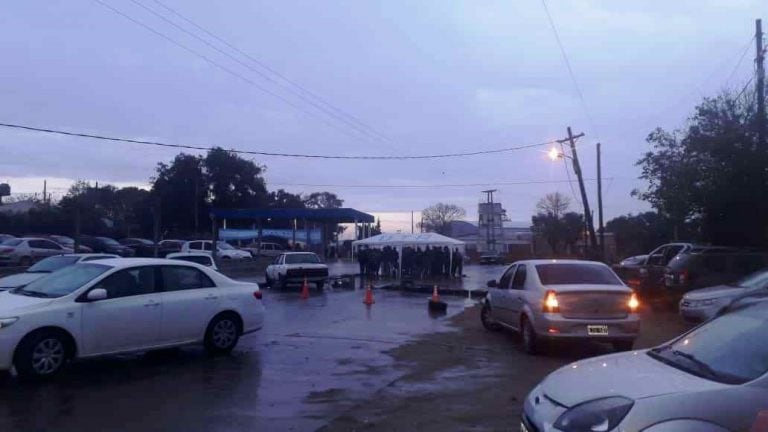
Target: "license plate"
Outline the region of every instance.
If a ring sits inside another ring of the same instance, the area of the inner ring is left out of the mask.
[[[587,327],[587,331],[588,335],[608,335],[608,326],[606,325],[588,325]]]
[[[520,427],[520,432],[529,432],[529,430],[524,423],[521,422]]]

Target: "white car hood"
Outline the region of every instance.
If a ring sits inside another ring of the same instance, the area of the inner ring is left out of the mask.
[[[635,400],[648,397],[687,391],[704,390],[721,387],[722,384],[700,378],[667,365],[656,360],[647,355],[647,350],[608,355],[575,362],[552,373],[542,383],[543,392],[550,398],[567,407],[571,407],[580,403],[609,396],[622,396]]]
[[[696,300],[710,299],[722,297],[733,297],[741,293],[747,292],[744,288],[735,287],[726,285],[721,285],[690,291],[683,296],[685,299]]]
[[[14,288],[28,284],[31,282],[49,274],[50,273],[20,273],[0,278],[0,290],[6,290],[12,288]]]
[[[24,296],[24,295],[13,294],[7,291],[0,292],[0,318],[12,316],[21,312],[24,312],[42,307],[47,305],[54,300],[50,298],[44,298]]]

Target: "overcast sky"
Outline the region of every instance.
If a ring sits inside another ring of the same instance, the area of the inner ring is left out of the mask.
[[[539,143],[564,137],[567,125],[587,135],[577,142],[586,178],[595,178],[595,142],[603,142],[604,196],[606,218],[649,208],[629,194],[640,185],[635,162],[648,147],[644,139],[655,126],[679,128],[697,101],[726,87],[741,88],[753,72],[754,47],[737,63],[754,32],[754,20],[768,13],[766,2],[741,0],[641,1],[579,1],[549,0],[548,4],[588,107],[580,102],[540,0],[464,1],[433,0],[261,1],[141,0],[29,0],[4,3],[0,21],[0,121],[162,142],[277,152],[358,155],[408,155],[461,152]],[[410,228],[410,212],[440,201],[462,205],[474,221],[482,187],[354,188],[348,186],[498,184],[498,196],[513,221],[528,221],[540,196],[557,190],[572,197],[564,164],[549,161],[541,147],[488,156],[412,161],[313,160],[260,157],[252,160],[267,166],[266,176],[270,190],[282,187],[297,194],[329,189],[344,198],[346,206],[381,214],[386,229]],[[39,134],[0,128],[0,181],[10,181],[14,192],[39,192],[46,177],[54,193],[62,193],[74,178],[108,183],[146,185],[158,161],[171,161],[176,150]],[[323,112],[295,95],[302,92],[164,9],[164,4],[334,106]],[[237,58],[238,62],[163,21],[139,5],[147,6]],[[98,3],[102,1],[210,60],[205,60]],[[591,180],[586,183],[592,206],[596,204],[596,185]],[[359,120],[369,133],[358,133],[347,115]],[[530,185],[502,184],[528,181],[547,182]]]

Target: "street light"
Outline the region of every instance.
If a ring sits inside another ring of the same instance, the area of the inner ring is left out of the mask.
[[[553,161],[557,161],[556,160],[565,158],[572,159],[571,157],[566,155],[561,151],[555,147],[552,147],[547,153],[548,157]]]

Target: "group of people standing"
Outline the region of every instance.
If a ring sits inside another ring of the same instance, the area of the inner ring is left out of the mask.
[[[395,247],[386,246],[381,249],[365,247],[357,251],[357,260],[360,266],[360,273],[366,276],[380,276],[397,277],[397,273],[400,268],[400,257],[402,261],[402,276],[418,279],[441,277],[461,277],[463,270],[463,256],[457,247],[452,252],[449,247],[428,246],[424,248],[407,246],[402,249],[402,257]]]

